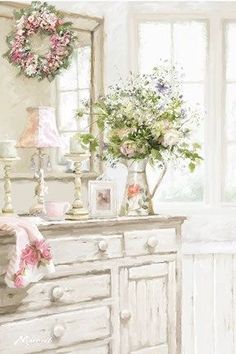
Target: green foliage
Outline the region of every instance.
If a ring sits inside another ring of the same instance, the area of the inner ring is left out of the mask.
[[[90,145],[91,151],[96,151],[97,147],[99,146],[99,142],[98,139],[91,134],[89,133],[85,133],[87,134],[80,134],[79,136],[82,143],[86,145]]]
[[[103,157],[108,160],[127,159],[140,159],[147,158],[152,162],[160,162],[179,159],[186,160],[190,170],[193,171],[197,165],[202,159],[198,152],[201,146],[197,143],[191,143],[191,130],[198,124],[199,116],[198,112],[189,108],[184,100],[179,74],[176,72],[175,68],[167,65],[155,67],[151,74],[137,75],[131,74],[127,81],[119,83],[110,88],[109,93],[96,101],[92,108],[96,123],[98,127],[105,137],[105,147],[103,153]],[[77,118],[80,119],[86,113],[86,109],[77,111]],[[89,135],[90,145],[93,140],[91,135]]]

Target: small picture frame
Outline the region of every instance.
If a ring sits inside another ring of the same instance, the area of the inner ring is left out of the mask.
[[[117,203],[116,188],[116,184],[112,181],[95,180],[97,181],[89,181],[88,190],[89,188],[89,206],[90,216],[93,218],[112,218],[117,216]]]

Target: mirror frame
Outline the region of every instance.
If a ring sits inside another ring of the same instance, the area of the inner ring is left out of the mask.
[[[103,82],[104,78],[104,19],[97,17],[84,15],[77,13],[63,11],[59,9],[67,21],[73,22],[73,30],[89,32],[91,36],[91,102],[93,102],[100,96],[104,94],[104,86]],[[17,2],[1,1],[0,4],[0,18],[5,18],[10,20],[14,20],[13,11],[22,8],[26,8],[30,6],[30,4]],[[95,153],[91,153],[90,166],[90,171],[83,173],[81,177],[85,179],[93,179],[103,171],[103,165],[102,161],[98,160]],[[70,181],[74,179],[73,173],[58,173],[52,171],[46,175],[45,179],[53,181]],[[34,179],[33,174],[29,172],[30,173],[12,173],[12,180],[17,180],[22,181]],[[98,135],[98,129],[96,124],[92,124],[91,133]]]

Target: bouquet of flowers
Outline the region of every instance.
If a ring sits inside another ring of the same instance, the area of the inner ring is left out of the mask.
[[[132,74],[125,83],[121,82],[110,88],[110,92],[105,96],[100,98],[94,105],[93,109],[96,123],[101,131],[105,132],[105,137],[103,149],[103,158],[114,161],[125,159],[139,160],[148,158],[152,161],[161,163],[171,160],[182,159],[188,162],[188,166],[192,172],[195,168],[197,163],[202,159],[199,153],[200,145],[192,142],[190,138],[193,126],[196,126],[199,117],[198,112],[191,109],[187,106],[182,93],[180,78],[174,67],[170,67],[166,65],[162,65],[154,68],[151,74],[140,74],[136,75]],[[97,138],[90,134],[86,134],[82,136],[84,143],[90,143],[94,149],[98,144]],[[81,110],[76,113],[78,118],[85,114]]]

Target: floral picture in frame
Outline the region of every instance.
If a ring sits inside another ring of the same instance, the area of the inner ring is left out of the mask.
[[[95,180],[97,181],[89,181],[89,206],[90,216],[93,218],[111,218],[117,216],[117,206],[116,185],[114,181],[109,181]]]

